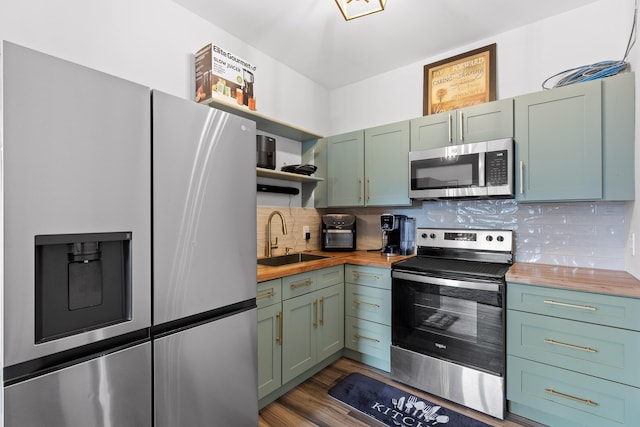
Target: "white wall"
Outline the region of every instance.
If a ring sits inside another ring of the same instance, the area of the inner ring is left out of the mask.
[[[257,66],[255,91],[258,109],[262,113],[322,134],[328,133],[328,92],[322,87],[169,0],[111,0],[107,1],[75,0],[1,0],[0,5],[0,40],[6,40],[185,98],[193,99],[193,54],[207,43],[214,42]],[[42,75],[42,81],[34,84],[46,84],[46,75]],[[287,85],[293,85],[295,89],[287,93]],[[311,98],[314,102],[305,102]]]
[[[570,12],[476,42],[366,80],[331,91],[330,110],[331,135],[422,116],[423,66],[427,64],[493,43],[497,43],[497,98],[501,99],[541,90],[541,84],[547,78],[564,70],[605,60],[621,60],[624,54],[633,22],[634,0],[601,0]],[[625,225],[627,246],[624,251],[624,269],[640,278],[640,210],[635,202],[628,202],[626,206]],[[636,200],[640,200],[640,143],[636,135]],[[639,61],[638,44],[627,59],[634,71]],[[632,232],[636,235],[636,255],[631,257],[630,238]],[[636,96],[636,123],[640,113],[640,96]],[[611,264],[597,264],[598,268],[609,268]]]

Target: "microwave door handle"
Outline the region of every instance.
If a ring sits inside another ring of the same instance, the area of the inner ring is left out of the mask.
[[[463,122],[463,113],[461,110],[459,113],[459,125],[460,141],[464,141],[464,134],[463,127],[464,129]]]
[[[479,187],[485,187],[486,183],[485,173],[485,154],[487,153],[479,153],[478,156],[478,173]]]
[[[448,115],[448,140],[450,144],[452,141],[452,115],[450,112]]]

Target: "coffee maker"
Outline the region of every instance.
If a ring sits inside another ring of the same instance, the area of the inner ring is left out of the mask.
[[[413,255],[415,239],[415,218],[411,218],[404,215],[386,214],[382,214],[380,218],[380,225],[383,233],[382,254],[390,256],[395,255]]]

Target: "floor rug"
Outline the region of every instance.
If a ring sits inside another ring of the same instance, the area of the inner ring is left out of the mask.
[[[352,373],[329,391],[329,395],[388,426],[395,427],[429,427],[433,426],[448,427],[490,427],[489,425],[449,409],[444,408],[389,385],[358,373]]]

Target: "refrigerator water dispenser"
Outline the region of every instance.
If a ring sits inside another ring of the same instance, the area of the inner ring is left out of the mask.
[[[130,320],[131,270],[131,233],[127,232],[111,233],[74,234],[60,235],[35,235],[36,342],[42,342],[125,321]]]

